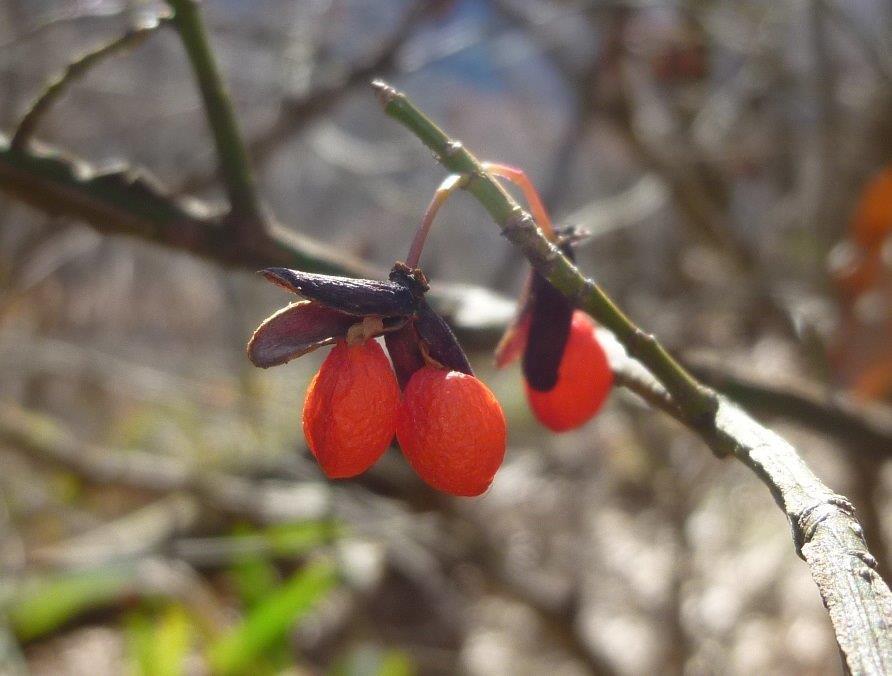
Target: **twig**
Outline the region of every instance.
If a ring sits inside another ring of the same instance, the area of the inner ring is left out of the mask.
[[[408,128],[432,150],[438,160],[450,171],[468,176],[467,190],[475,196],[501,228],[504,235],[520,247],[538,271],[558,289],[615,334],[627,349],[657,375],[692,424],[709,426],[716,409],[716,394],[698,383],[665,350],[654,338],[637,327],[592,280],[584,278],[573,264],[546,238],[533,220],[460,142],[452,140],[401,93],[382,81],[376,81],[372,84],[378,93],[386,113]]]
[[[36,38],[45,32],[62,25],[88,20],[106,19],[119,16],[130,12],[132,8],[126,6],[124,1],[118,3],[110,2],[95,3],[84,6],[79,3],[73,3],[42,15],[37,21],[26,26],[15,35],[4,42],[0,42],[0,50],[9,49]]]
[[[831,0],[818,0],[828,15],[844,32],[849,33],[850,37],[861,51],[867,63],[877,78],[884,82],[886,86],[892,83],[892,64],[882,49],[879,41],[869,34],[848,11],[849,6],[844,3],[842,7]]]
[[[253,246],[236,247],[223,236],[219,221],[208,206],[194,200],[178,202],[165,193],[149,175],[138,169],[122,169],[102,174],[88,164],[36,143],[27,152],[13,153],[0,137],[0,189],[44,212],[83,220],[105,234],[129,234],[176,249],[183,249],[221,264],[252,271],[272,264],[316,272],[374,277],[375,272],[360,262],[336,254],[322,244],[296,235],[281,226],[273,226],[268,239],[255,242]],[[712,369],[703,364],[695,364],[695,373],[716,388],[759,412],[784,415],[846,441],[892,449],[892,422],[886,422],[882,414],[865,413],[862,406],[844,397],[836,396],[829,402],[815,394],[784,389]],[[476,319],[460,319],[456,327],[477,346],[490,348],[502,329],[497,319],[485,327]],[[442,287],[433,291],[440,307],[450,314],[481,289]],[[499,302],[507,307],[507,300],[493,298],[492,302]]]
[[[225,232],[222,217],[205,204],[196,201],[180,202],[171,198],[151,175],[140,169],[125,167],[101,171],[82,161],[65,155],[57,150],[32,141],[27,151],[14,152],[0,135],[0,189],[46,213],[85,221],[101,232],[129,234],[215,260],[228,266],[236,266],[253,271],[273,264],[333,274],[369,275],[371,270],[360,262],[326,249],[321,245],[274,224],[247,242],[237,242]]]
[[[247,151],[241,137],[233,108],[213,56],[205,29],[195,0],[167,0],[175,13],[173,20],[180,35],[202,95],[206,115],[214,140],[219,161],[220,172],[230,203],[232,221],[237,231],[246,235],[243,239],[248,240],[251,233],[262,227],[265,222],[264,214],[252,175]]]
[[[892,451],[892,410],[883,406],[868,406],[843,393],[823,394],[815,387],[783,385],[739,373],[702,360],[686,360],[686,366],[700,379],[746,407],[762,415],[783,417],[824,433],[843,443],[853,446],[856,452],[878,453],[887,457]]]
[[[55,102],[62,96],[69,85],[107,57],[126,49],[138,46],[150,35],[169,22],[169,17],[159,17],[142,25],[129,30],[111,42],[85,54],[68,65],[63,72],[51,81],[46,88],[32,104],[19,123],[10,143],[10,147],[16,151],[22,150],[33,135],[39,123]]]
[[[173,493],[123,516],[102,524],[86,532],[60,542],[37,548],[29,554],[30,564],[59,568],[96,568],[126,559],[135,560],[158,551],[174,537],[191,531],[198,523],[200,512],[198,501],[188,494]]]
[[[790,444],[754,420],[726,398],[719,398],[680,367],[652,337],[647,337],[627,319],[595,283],[585,277],[548,242],[532,220],[494,180],[481,171],[479,161],[458,142],[449,138],[401,93],[381,81],[374,84],[386,112],[422,140],[449,171],[469,175],[468,190],[478,199],[510,240],[520,247],[535,269],[566,295],[613,332],[636,361],[627,357],[625,365],[616,353],[610,358],[614,371],[631,370],[624,382],[630,388],[642,376],[640,391],[701,436],[717,456],[734,455],[764,482],[789,520],[797,553],[805,559],[827,607],[846,666],[854,674],[876,674],[892,672],[892,593],[876,571],[876,561],[867,548],[861,527],[849,502],[829,489],[814,475]],[[710,417],[711,425],[704,424],[704,413]]]

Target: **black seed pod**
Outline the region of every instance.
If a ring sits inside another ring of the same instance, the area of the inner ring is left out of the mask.
[[[529,292],[529,331],[523,355],[522,366],[524,377],[531,388],[538,391],[549,391],[557,385],[559,368],[569,336],[574,308],[567,298],[536,271],[531,271],[532,279]],[[574,230],[565,229],[560,232],[558,245],[563,253],[571,260],[575,260],[572,245],[580,235]]]

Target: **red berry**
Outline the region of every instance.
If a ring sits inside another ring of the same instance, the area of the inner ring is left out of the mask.
[[[570,332],[558,370],[558,381],[552,389],[544,392],[535,390],[526,384],[526,392],[528,401],[536,417],[543,425],[556,432],[568,431],[584,424],[601,408],[612,386],[613,376],[605,353],[596,336],[594,322],[582,311],[574,311]]]
[[[387,449],[393,439],[400,399],[400,392],[393,370],[381,347],[372,339],[350,346],[344,341],[339,341],[327,357],[308,387],[302,418],[304,432],[310,449],[328,478],[347,478],[361,473],[373,465]]]
[[[487,489],[504,458],[506,446],[506,421],[500,405],[490,390],[477,378],[460,372],[426,366],[414,372],[405,389],[397,421],[396,434],[403,452],[409,463],[423,480],[436,489],[459,496],[477,496]]]

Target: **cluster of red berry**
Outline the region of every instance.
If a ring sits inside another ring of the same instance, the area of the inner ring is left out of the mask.
[[[396,263],[388,281],[358,280],[273,267],[262,272],[269,280],[304,298],[277,312],[262,323],[247,346],[253,364],[265,367],[281,364],[329,343],[335,345],[308,387],[302,420],[308,445],[328,478],[348,478],[368,470],[383,454],[396,436],[404,455],[417,474],[432,487],[454,495],[475,496],[486,491],[505,456],[507,432],[503,410],[489,388],[474,376],[467,358],[445,321],[426,303],[427,279],[415,265],[433,214],[448,193],[439,194],[426,217],[425,232],[418,236],[409,257],[412,265]],[[516,320],[497,349],[497,364],[503,367],[522,355],[528,401],[536,417],[554,432],[576,428],[593,416],[602,405],[612,385],[612,374],[590,318],[574,308],[548,281],[533,271]],[[569,256],[576,238],[572,232],[555,233],[535,194],[538,217],[545,220],[556,244]],[[390,359],[376,340],[383,335]]]
[[[506,422],[500,405],[488,387],[474,376],[432,365],[425,365],[412,374],[402,394],[391,366],[378,343],[369,338],[350,346],[345,340],[338,342],[310,384],[303,413],[303,425],[308,445],[329,478],[344,478],[360,474],[373,465],[389,446],[395,434],[406,458],[422,479],[435,488],[451,494],[466,496],[478,495],[487,489],[504,458],[506,442]]]
[[[398,263],[392,270],[389,281],[357,280],[277,268],[262,271],[269,280],[307,299],[291,305],[271,316],[256,330],[247,348],[254,364],[264,367],[280,364],[326,344],[335,344],[308,388],[303,414],[303,427],[309,447],[329,478],[347,478],[364,472],[378,460],[396,437],[406,458],[421,478],[433,487],[455,495],[472,496],[485,492],[504,457],[506,445],[506,422],[499,403],[486,385],[475,377],[465,355],[445,321],[430,308],[424,297],[428,285],[421,271]],[[391,357],[390,362],[375,337],[382,334]]]

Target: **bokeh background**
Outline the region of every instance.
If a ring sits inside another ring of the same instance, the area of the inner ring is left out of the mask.
[[[328,483],[309,457],[299,426],[304,390],[326,349],[269,372],[252,368],[243,347],[256,324],[291,299],[258,278],[141,241],[105,234],[2,194],[0,203],[0,671],[39,674],[443,674],[842,673],[832,631],[806,566],[796,557],[785,520],[763,485],[738,463],[717,461],[688,431],[618,390],[595,421],[559,437],[540,429],[526,408],[519,370],[494,371],[492,331],[464,335],[473,365],[502,401],[510,428],[508,457],[491,490],[480,499],[449,499],[423,486],[393,449],[370,473],[353,481]],[[820,405],[836,397],[883,418],[892,388],[892,179],[884,167],[892,157],[892,9],[877,0],[688,1],[392,0],[205,0],[202,10],[252,158],[262,198],[279,220],[297,232],[385,268],[405,255],[414,229],[443,172],[419,142],[383,115],[366,82],[384,75],[481,157],[523,167],[542,191],[555,219],[592,232],[578,260],[638,322],[701,372],[722,381],[797,447],[827,484],[853,499],[882,568],[889,564],[889,451],[828,430],[820,414],[788,411],[774,395],[797,392]],[[38,138],[101,167],[125,163],[152,173],[174,196],[223,205],[203,109],[177,32],[163,28],[136,49],[104,61],[71,87],[38,129]],[[0,131],[8,136],[31,101],[69,61],[167,7],[143,0],[0,0]],[[437,286],[473,285],[462,310],[495,326],[509,315],[527,268],[472,198],[459,194],[443,210],[421,263]]]

